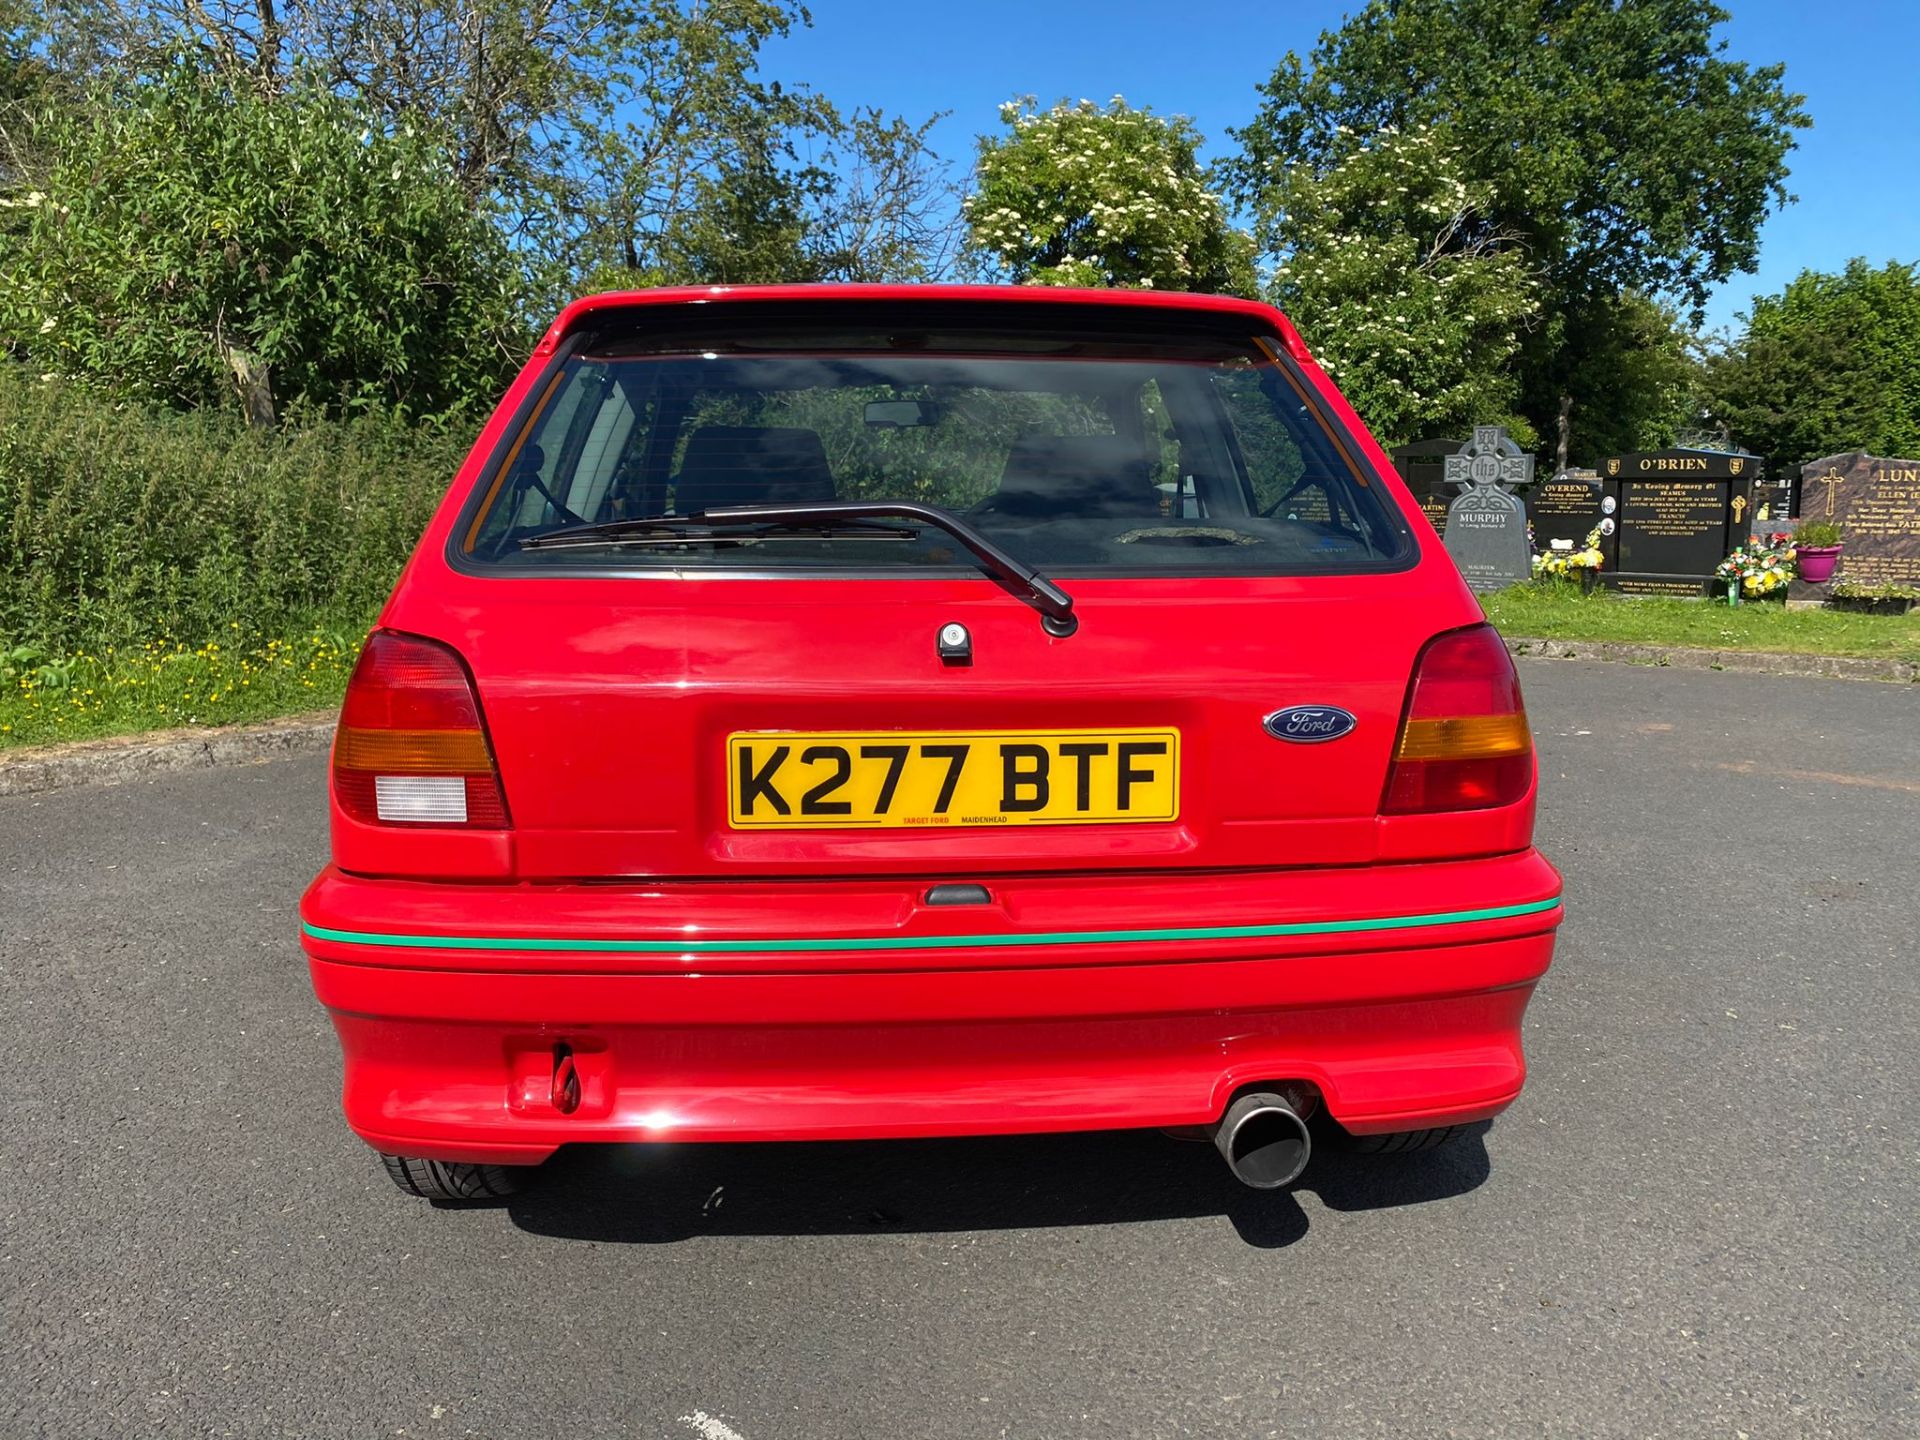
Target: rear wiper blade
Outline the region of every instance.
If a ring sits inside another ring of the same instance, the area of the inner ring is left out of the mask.
[[[716,525],[765,523],[835,525],[870,520],[899,519],[912,521],[945,531],[971,553],[980,569],[1011,593],[1040,612],[1043,628],[1052,636],[1067,637],[1079,627],[1072,597],[1034,568],[1017,559],[971,525],[941,508],[916,502],[883,500],[879,501],[834,501],[713,507],[688,518]]]
[[[520,549],[542,549],[689,544],[746,545],[762,540],[795,536],[822,539],[911,540],[917,538],[918,530],[854,520],[837,524],[790,524],[775,522],[737,531],[729,529],[724,522],[718,528],[703,516],[662,516],[563,526],[520,539]]]

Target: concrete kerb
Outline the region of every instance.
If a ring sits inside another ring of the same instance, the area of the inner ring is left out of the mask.
[[[331,712],[298,716],[252,725],[161,732],[0,753],[0,796],[19,795],[69,787],[118,784],[168,772],[218,766],[261,763],[301,755],[324,753],[331,743],[335,718]],[[1514,655],[1534,659],[1587,660],[1841,680],[1920,683],[1920,664],[1890,659],[1711,650],[1615,642],[1567,641],[1510,636],[1506,643]]]
[[[331,743],[336,716],[328,711],[255,724],[203,729],[181,729],[0,753],[0,797],[78,786],[113,785],[174,771],[265,762],[300,755],[324,753]]]
[[[1506,642],[1513,655],[1536,658],[1618,662],[1679,668],[1720,670],[1782,676],[1902,683],[1920,683],[1920,663],[1883,658],[1718,650],[1621,642],[1572,641],[1509,637]]]

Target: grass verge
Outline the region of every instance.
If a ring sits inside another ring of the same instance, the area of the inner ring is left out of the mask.
[[[1889,616],[1827,610],[1788,611],[1782,601],[1752,601],[1735,608],[1718,601],[1624,599],[1601,592],[1584,597],[1575,585],[1525,584],[1482,598],[1488,617],[1505,635],[1549,639],[1622,642],[1706,649],[1870,657],[1920,662],[1920,615]]]
[[[25,645],[0,654],[0,750],[187,726],[213,726],[267,719],[337,706],[368,626],[318,621],[281,637],[230,625],[228,639],[192,646],[170,640],[53,657]]]

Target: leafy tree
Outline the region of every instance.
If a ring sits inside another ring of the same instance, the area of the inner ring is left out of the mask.
[[[723,4],[651,0],[579,5],[556,0],[463,0],[451,5],[419,0],[86,0],[94,66],[119,74],[154,75],[184,51],[230,82],[269,92],[286,87],[303,68],[389,122],[431,122],[449,137],[454,172],[471,196],[579,187],[593,172],[627,159],[658,160],[672,142],[666,131],[711,132],[713,118],[776,100],[778,87],[761,85],[751,75],[758,47],[807,17],[787,0],[729,0]]]
[[[1711,411],[1727,424],[1735,440],[1781,464],[1796,464],[1824,455],[1858,449],[1892,456],[1920,456],[1920,266],[1890,262],[1879,270],[1856,258],[1839,274],[1805,271],[1776,295],[1756,297],[1744,335],[1710,362],[1708,389]]]
[[[1695,333],[1674,308],[1631,289],[1583,310],[1582,339],[1564,393],[1575,462],[1592,465],[1611,454],[1675,444],[1678,432],[1698,417],[1703,378]]]
[[[818,166],[797,164],[789,139],[769,117],[758,133],[740,142],[733,154],[718,159],[710,171],[693,176],[677,213],[666,216],[651,249],[654,271],[670,283],[742,284],[776,282],[812,283],[827,277],[813,243],[814,206],[832,191],[832,177]]]
[[[827,144],[819,159],[802,161],[786,134],[762,133],[712,172],[695,176],[684,201],[644,252],[635,244],[619,266],[603,267],[588,278],[587,289],[682,283],[724,284],[912,281],[935,278],[949,268],[958,226],[951,202],[954,192],[926,138],[937,117],[917,126],[868,108],[844,116],[828,108],[818,137]]]
[[[17,0],[0,0],[0,106],[13,106],[36,93],[43,66],[32,52],[40,37],[34,16]]]
[[[45,163],[45,143],[40,131],[47,110],[73,100],[67,77],[48,61],[58,42],[40,8],[13,0],[0,0],[0,187],[18,186]]]
[[[1256,210],[1297,165],[1325,174],[1386,130],[1410,135],[1430,126],[1459,151],[1462,179],[1490,189],[1486,225],[1512,238],[1540,278],[1543,322],[1528,333],[1522,354],[1523,406],[1543,432],[1558,430],[1563,463],[1570,437],[1562,417],[1590,412],[1575,389],[1593,345],[1608,343],[1594,326],[1626,290],[1699,308],[1715,285],[1755,264],[1760,224],[1769,210],[1787,201],[1785,161],[1795,130],[1809,124],[1800,97],[1785,90],[1781,65],[1756,68],[1728,59],[1715,31],[1729,17],[1711,0],[1658,0],[1619,4],[1580,0],[1372,0],[1362,12],[1321,37],[1308,62],[1288,53],[1261,89],[1263,101],[1252,123],[1235,133],[1243,152],[1225,168],[1232,195]]]
[[[183,62],[152,82],[131,86],[48,126],[55,161],[14,204],[25,224],[0,238],[0,338],[38,369],[82,376],[129,396],[191,407],[237,395],[251,420],[268,424],[288,404],[331,412],[374,405],[428,413],[492,389],[523,350],[510,255],[500,232],[470,208],[438,138],[416,127],[385,128],[358,104],[299,79],[277,95],[236,88]]]
[[[794,254],[792,216],[819,187],[798,157],[802,144],[832,131],[840,119],[832,107],[811,92],[757,79],[760,47],[808,20],[805,11],[782,0],[732,0],[725,5],[649,0],[638,8],[640,21],[590,57],[601,85],[556,128],[575,137],[541,156],[527,197],[515,204],[533,251],[552,257],[550,304],[563,298],[581,271],[610,264],[663,281],[696,281],[721,272],[732,278],[772,279],[780,268],[764,262]],[[768,204],[766,215],[750,216],[746,203],[755,197]],[[729,193],[736,182],[752,194]],[[718,241],[714,254],[699,252]]]
[[[1491,202],[1489,187],[1461,179],[1458,149],[1425,129],[1409,136],[1386,132],[1321,173],[1306,164],[1288,168],[1279,183],[1263,191],[1256,226],[1266,248],[1282,257],[1270,285],[1272,299],[1291,317],[1354,405],[1387,444],[1462,432],[1475,423],[1499,421],[1530,442],[1532,429],[1514,412],[1520,389],[1511,364],[1537,308],[1537,286],[1524,255],[1485,218]]]
[[[861,208],[891,215],[895,242],[943,246],[925,129],[862,110],[845,117],[820,95],[761,77],[761,48],[810,20],[796,0],[623,0],[584,6],[552,0],[467,0],[455,5],[406,0],[64,0],[93,7],[87,66],[127,77],[159,74],[184,49],[234,88],[274,94],[309,72],[365,109],[378,128],[422,126],[447,136],[453,174],[473,208],[502,225],[545,310],[571,297],[586,274],[623,275],[653,282],[710,278],[806,278],[850,269],[904,273],[944,264],[944,253],[874,259],[875,230],[856,263],[846,258],[843,228]]]
[[[960,236],[955,204],[959,194],[948,178],[946,166],[930,147],[930,131],[945,116],[938,114],[917,125],[869,107],[854,111],[838,124],[825,165],[833,180],[820,199],[813,227],[814,239],[827,278],[851,282],[892,282],[937,279],[951,269]]]
[[[191,405],[235,392],[260,421],[290,401],[327,408],[381,403],[419,410],[490,392],[504,360],[523,348],[513,316],[548,313],[590,285],[898,278],[936,274],[948,264],[958,220],[928,129],[869,109],[844,114],[820,97],[758,76],[760,46],[808,19],[792,0],[624,0],[597,6],[494,0],[451,6],[408,0],[59,0],[43,10],[0,0],[0,201],[1,340],[46,369],[95,376],[120,391]]]
[[[973,193],[963,201],[971,251],[987,265],[1022,283],[1253,293],[1256,287],[1251,238],[1231,225],[1209,174],[1196,157],[1202,138],[1185,117],[1164,118],[1129,106],[1117,95],[1104,109],[1085,100],[1040,111],[1032,97],[1000,107],[1010,134],[980,138]]]

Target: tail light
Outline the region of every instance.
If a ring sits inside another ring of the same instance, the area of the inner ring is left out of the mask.
[[[390,631],[375,631],[363,649],[348,686],[333,751],[334,792],[344,813],[366,823],[500,829],[510,823],[472,680],[456,651],[436,641]]]
[[[1515,669],[1504,644],[1489,625],[1443,633],[1427,643],[1416,663],[1382,804],[1383,814],[1402,814],[1484,809],[1514,803],[1525,797],[1532,782],[1533,747]]]

